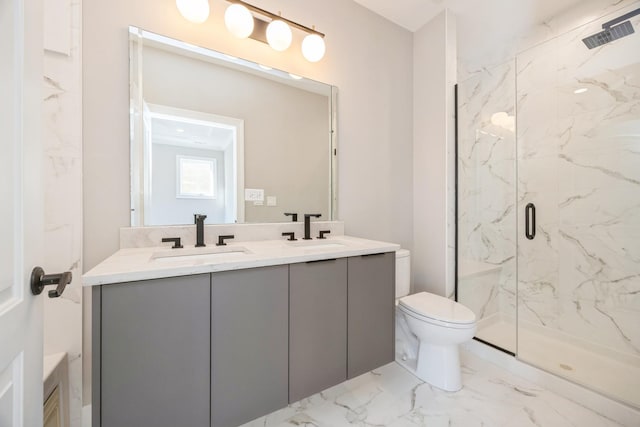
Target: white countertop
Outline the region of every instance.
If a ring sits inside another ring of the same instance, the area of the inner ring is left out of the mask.
[[[91,286],[215,272],[294,263],[335,258],[339,258],[400,250],[399,244],[382,242],[346,236],[336,236],[321,240],[316,239],[290,242],[283,239],[275,240],[230,242],[225,246],[210,245],[203,248],[196,248],[186,245],[181,249],[172,249],[168,246],[121,249],[82,276],[83,286]],[[221,253],[217,251],[229,251]]]

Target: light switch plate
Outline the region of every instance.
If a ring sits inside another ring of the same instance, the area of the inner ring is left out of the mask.
[[[264,189],[245,189],[245,201],[264,201]]]
[[[267,196],[266,199],[266,205],[269,206],[277,206],[277,200],[276,196]]]

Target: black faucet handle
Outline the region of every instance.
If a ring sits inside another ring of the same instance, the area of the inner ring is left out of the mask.
[[[225,242],[226,239],[232,239],[236,236],[232,235],[222,235],[218,236],[218,243],[215,245],[219,246],[223,246],[227,245]]]
[[[162,242],[164,243],[169,242],[173,242],[173,244],[172,248],[174,249],[179,248],[183,248],[183,246],[181,244],[181,238],[177,237],[173,238],[162,238]]]
[[[284,213],[285,216],[291,216],[292,218],[292,222],[297,222],[298,220],[298,214],[296,213]]]
[[[283,231],[282,236],[286,236],[290,237],[286,240],[291,241],[296,241],[299,239],[295,238],[295,232],[284,232]]]
[[[319,218],[323,215],[319,214],[304,214],[304,217],[307,218],[316,217],[314,218]]]
[[[317,239],[326,239],[325,235],[328,234],[332,233],[331,232],[330,230],[320,230],[319,233],[319,237],[318,235]]]

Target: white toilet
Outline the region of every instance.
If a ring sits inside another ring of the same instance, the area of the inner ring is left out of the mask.
[[[476,331],[476,318],[474,313],[468,308],[450,299],[426,292],[409,295],[410,281],[410,254],[408,250],[398,250],[396,254],[396,292],[397,310],[404,316],[409,330],[419,341],[415,375],[426,382],[434,386],[447,391],[459,391],[462,387],[458,345],[473,338]]]

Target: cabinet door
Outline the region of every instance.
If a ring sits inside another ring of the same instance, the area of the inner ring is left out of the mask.
[[[352,378],[395,360],[395,253],[389,253],[352,257],[348,259],[348,378]]]
[[[288,265],[214,273],[212,277],[212,312],[211,371],[212,427],[234,427],[288,405]]]
[[[101,388],[101,427],[173,427],[178,426],[207,427],[210,423],[210,274],[101,286],[101,371],[99,381]]]
[[[294,402],[346,380],[347,342],[346,330],[347,318],[347,259],[325,261],[295,264],[290,265],[290,314],[289,337],[289,401]]]

